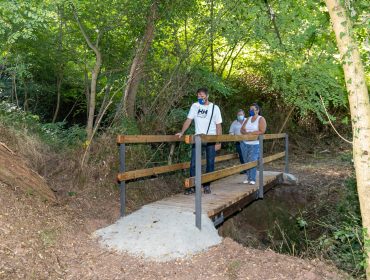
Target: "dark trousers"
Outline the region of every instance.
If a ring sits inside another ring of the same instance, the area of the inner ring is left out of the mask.
[[[243,154],[241,149],[240,142],[236,142],[235,144],[237,153],[238,153],[240,162],[242,164],[246,163],[244,161]]]
[[[206,173],[211,172],[213,172],[215,168],[215,158],[216,154],[215,147],[215,143],[207,143],[204,147],[202,144],[202,152],[205,148],[206,156]],[[194,177],[195,175],[195,144],[193,144],[192,147],[191,159],[190,170],[190,177]],[[203,184],[203,186],[210,186],[210,182]]]

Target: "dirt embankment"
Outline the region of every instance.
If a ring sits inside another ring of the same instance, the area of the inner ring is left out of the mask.
[[[27,166],[25,159],[18,155],[13,151],[4,143],[0,142],[0,180],[5,183],[9,185],[15,186],[20,188],[26,192],[35,192],[42,197],[51,201],[56,202],[56,198],[54,193],[49,187],[46,182],[44,178],[42,177],[36,172]]]

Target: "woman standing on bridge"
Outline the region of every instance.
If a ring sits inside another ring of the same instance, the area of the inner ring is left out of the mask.
[[[260,115],[261,113],[260,107],[257,103],[253,103],[250,107],[249,114],[250,117],[246,120],[244,122],[240,131],[244,135],[261,135],[265,133],[266,129],[266,122],[265,118]],[[257,160],[259,159],[259,151],[260,149],[258,140],[251,141],[241,141],[241,148],[243,155],[244,161],[245,163]],[[246,173],[246,178],[242,183],[254,185],[256,182],[256,167],[248,169]]]

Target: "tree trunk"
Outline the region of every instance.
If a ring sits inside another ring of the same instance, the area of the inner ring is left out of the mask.
[[[241,47],[238,51],[236,55],[232,58],[230,67],[226,79],[229,79],[230,78],[233,67],[234,62],[241,52],[247,43],[249,41],[246,41]]]
[[[267,14],[269,15],[270,19],[273,24],[274,29],[277,37],[281,46],[283,46],[282,38],[281,37],[276,21],[276,17],[274,12],[268,1],[269,0],[264,0],[265,5],[267,9]]]
[[[222,77],[222,76],[226,67],[228,63],[232,57],[235,50],[239,42],[236,42],[227,52],[224,57],[223,61],[220,64],[218,71],[217,70],[218,74],[219,75]],[[229,54],[230,52],[230,56]]]
[[[55,123],[57,116],[59,112],[60,104],[61,92],[61,88],[63,77],[63,69],[64,67],[62,63],[62,55],[63,47],[62,43],[63,37],[63,18],[64,12],[62,7],[58,6],[58,12],[60,21],[59,22],[59,33],[57,53],[57,63],[58,63],[57,67],[58,71],[56,75],[57,96],[57,99],[56,108],[53,116],[52,123]]]
[[[16,75],[16,72],[14,72],[12,76],[12,102],[13,104],[15,99],[17,107],[19,107],[18,97],[17,92]]]
[[[23,108],[26,113],[28,110],[28,86],[26,81],[24,81],[24,101]]]
[[[107,104],[109,99],[108,99],[110,95],[111,86],[108,81],[105,90],[105,94],[99,110],[99,112],[96,119],[100,119]]]
[[[97,81],[100,70],[102,63],[102,56],[98,46],[101,33],[99,31],[95,46],[91,41],[89,37],[85,31],[78,17],[77,13],[73,4],[70,4],[73,11],[74,16],[82,34],[86,42],[90,48],[94,51],[96,58],[94,67],[92,71],[91,85],[90,89],[90,93],[88,107],[88,114],[86,131],[87,133],[87,139],[91,138],[93,131],[94,119],[96,100],[96,95]]]
[[[370,232],[370,109],[368,89],[367,89],[364,71],[359,52],[356,44],[352,37],[352,28],[350,19],[347,15],[346,11],[339,0],[325,0],[332,22],[336,38],[339,51],[342,59],[345,79],[348,94],[351,116],[353,135],[353,155],[357,184],[357,188],[360,205],[363,227],[368,230],[364,237],[368,240],[370,239],[369,230]],[[370,261],[367,257],[367,279],[370,279]],[[369,244],[365,249],[369,256]]]
[[[84,91],[86,99],[86,121],[88,118],[89,107],[90,99],[90,84],[88,74],[87,64],[86,60],[87,60],[85,55],[84,73]]]
[[[62,81],[63,73],[58,73],[57,76],[57,82],[56,80],[57,86],[57,100],[56,109],[55,109],[52,121],[52,123],[56,123],[55,122],[57,118],[57,114],[58,116],[60,106],[61,90]],[[61,69],[60,71],[62,71]]]
[[[210,36],[210,45],[211,63],[211,71],[213,72],[215,71],[215,67],[214,50],[214,0],[211,0],[210,15],[211,19]]]
[[[125,89],[122,102],[120,107],[115,116],[115,122],[122,115],[122,111],[126,115],[132,119],[135,115],[135,104],[138,87],[142,78],[143,74],[143,69],[148,52],[151,46],[152,42],[154,38],[155,26],[155,22],[157,18],[158,2],[154,0],[150,8],[150,11],[147,19],[147,23],[144,35],[138,46],[131,66],[129,75]]]
[[[94,118],[96,102],[96,95],[97,81],[101,66],[102,62],[101,54],[98,50],[96,53],[96,60],[95,65],[92,72],[91,85],[90,99],[89,106],[89,110],[87,124],[87,129],[86,127],[87,135],[88,139],[91,138],[92,132],[93,132]]]

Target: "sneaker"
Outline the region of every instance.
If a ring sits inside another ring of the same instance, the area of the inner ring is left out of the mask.
[[[257,183],[254,181],[250,181],[249,184],[251,185],[255,185]]]
[[[210,186],[204,186],[203,190],[204,192],[204,194],[210,194],[211,193],[211,189]]]
[[[195,187],[191,187],[191,188],[186,189],[184,193],[186,195],[190,195],[195,193]]]
[[[248,184],[249,182],[249,180],[245,180],[244,179],[243,184]]]

